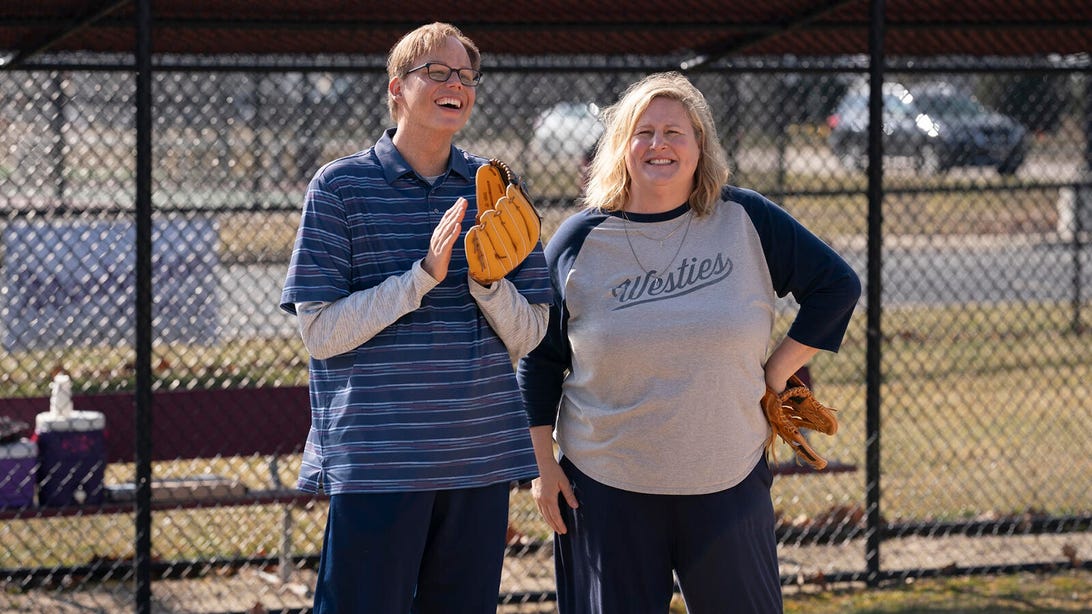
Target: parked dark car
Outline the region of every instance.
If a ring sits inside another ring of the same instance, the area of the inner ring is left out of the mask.
[[[1026,129],[1016,120],[988,109],[973,96],[947,83],[935,82],[917,84],[908,89],[899,83],[889,82],[883,85],[884,110],[883,115],[884,155],[910,158],[917,169],[925,173],[945,172],[948,168],[971,166],[994,166],[1001,175],[1013,175],[1024,162],[1027,150]],[[829,144],[833,152],[847,168],[862,169],[866,167],[868,131],[868,87],[857,86],[850,89],[827,121],[830,128]]]

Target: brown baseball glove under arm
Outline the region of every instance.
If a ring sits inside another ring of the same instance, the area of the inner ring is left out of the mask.
[[[483,285],[488,285],[502,278],[517,267],[535,247],[540,238],[540,217],[509,167],[499,160],[491,159],[488,164],[482,165],[476,173],[477,208],[476,225],[467,232],[464,242],[471,278]]]
[[[772,456],[775,435],[781,438],[794,452],[798,458],[817,470],[825,469],[827,462],[811,446],[799,429],[808,429],[834,436],[839,426],[833,410],[821,404],[814,396],[812,392],[795,374],[788,381],[788,386],[782,393],[778,394],[767,388],[761,401],[762,408],[771,427],[772,432],[765,446]]]

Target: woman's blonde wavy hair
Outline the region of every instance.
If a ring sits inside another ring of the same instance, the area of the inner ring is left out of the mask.
[[[686,77],[677,72],[665,72],[650,75],[629,86],[617,102],[603,111],[602,119],[606,128],[596,148],[583,201],[586,208],[609,212],[622,210],[629,198],[631,178],[625,163],[626,153],[638,120],[654,98],[666,98],[679,101],[684,107],[696,132],[700,153],[693,186],[688,201],[696,215],[701,216],[710,211],[730,175],[726,155],[719,142],[713,117],[705,97]]]

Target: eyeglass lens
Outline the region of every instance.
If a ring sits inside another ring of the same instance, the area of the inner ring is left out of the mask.
[[[452,72],[456,72],[461,83],[466,86],[476,86],[480,81],[481,76],[480,72],[467,68],[457,70],[444,64],[438,63],[428,63],[426,67],[427,74],[431,80],[443,83],[449,79]]]

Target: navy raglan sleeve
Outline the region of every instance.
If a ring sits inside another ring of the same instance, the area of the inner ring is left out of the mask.
[[[568,312],[565,301],[565,282],[587,235],[598,222],[606,218],[602,215],[594,216],[582,211],[567,219],[554,234],[545,249],[545,257],[554,291],[550,309],[548,326],[544,338],[536,348],[520,360],[517,370],[517,378],[531,427],[555,424],[562,395],[562,385],[571,367],[571,348],[567,330]]]
[[[858,275],[840,255],[796,220],[782,208],[756,192],[729,187],[725,189],[724,199],[739,203],[747,212],[760,238],[775,292],[781,298],[791,293],[801,308],[788,332],[788,336],[806,345],[834,352],[839,349],[853,312],[861,293],[861,285]]]

